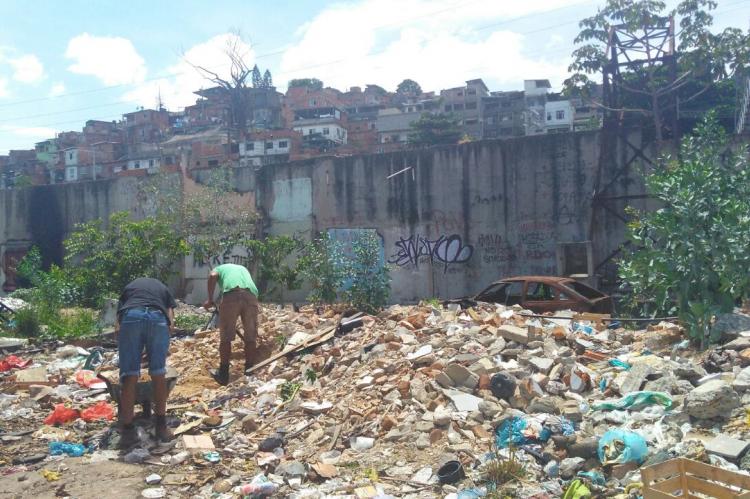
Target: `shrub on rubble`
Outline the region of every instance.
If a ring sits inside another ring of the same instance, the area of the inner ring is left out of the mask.
[[[631,248],[620,262],[620,277],[633,289],[633,300],[650,301],[656,305],[655,313],[673,313],[675,309],[688,331],[690,338],[704,346],[719,339],[712,332],[713,321],[719,313],[730,312],[738,299],[747,297],[750,291],[750,169],[746,150],[731,151],[726,134],[712,113],[697,128],[695,134],[682,140],[678,158],[664,158],[656,171],[646,177],[648,192],[662,204],[658,210],[639,212],[631,210],[635,217],[627,229]]]
[[[314,304],[319,305],[324,303],[331,304],[337,300],[339,291],[350,274],[350,266],[342,251],[341,244],[333,240],[325,233],[306,245],[298,262],[298,269],[301,275],[312,287],[307,299]]]
[[[12,329],[14,333],[22,337],[29,337],[33,338],[38,336],[41,330],[38,310],[34,306],[28,305],[21,308],[17,309],[13,315],[12,323],[13,325]]]
[[[353,307],[368,313],[376,313],[387,305],[390,295],[390,280],[389,269],[384,263],[379,236],[373,231],[367,231],[360,234],[352,245],[353,257],[350,264],[351,270],[351,284],[346,292],[346,297]]]

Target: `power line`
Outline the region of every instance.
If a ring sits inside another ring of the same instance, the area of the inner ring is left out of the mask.
[[[27,119],[71,113],[91,109],[95,109],[123,104],[131,104],[132,100],[122,100],[116,102],[56,112],[5,119],[0,120],[0,122],[9,122]],[[385,48],[362,56],[350,57],[294,69],[283,74],[291,74],[342,63],[355,58],[368,58],[386,53],[391,48]],[[542,12],[533,13],[473,29],[472,31],[479,31],[517,21],[523,19],[583,5],[586,1]],[[59,96],[28,100],[5,104],[0,104],[0,107],[40,101],[70,95],[76,95],[102,91],[132,85],[130,84],[121,84],[101,88],[63,94]],[[573,24],[578,24],[579,20],[573,20],[527,31],[516,33],[520,35],[534,34]],[[403,23],[407,24],[415,20],[436,15],[479,0],[472,0],[454,6],[410,19]],[[527,57],[541,55],[554,55],[568,51],[569,47],[556,50],[544,50],[523,54]],[[44,125],[25,126],[3,129],[7,131],[31,128],[43,128],[65,123],[80,122],[80,119]],[[286,49],[276,51],[256,56],[257,59],[283,53]],[[728,13],[740,9],[741,7],[733,9],[725,9],[714,11],[712,15]],[[471,72],[492,67],[488,65],[481,65],[466,71]],[[730,6],[747,3],[749,0],[741,0],[726,5]],[[154,77],[143,81],[158,80],[168,76]],[[173,76],[187,73],[183,71],[171,73]],[[373,29],[380,29],[391,25],[380,25]],[[211,67],[214,69],[228,66],[224,65]],[[176,91],[166,95],[177,95]],[[461,29],[450,32],[456,34]]]

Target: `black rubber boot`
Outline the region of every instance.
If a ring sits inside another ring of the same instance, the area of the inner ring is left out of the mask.
[[[137,431],[133,424],[124,425],[119,428],[120,439],[119,440],[118,449],[123,450],[128,450],[140,442],[139,441]]]
[[[211,375],[216,382],[222,386],[226,386],[229,382],[229,365],[221,365],[218,370],[212,370]]]
[[[155,437],[158,441],[163,442],[169,442],[175,438],[173,433],[168,427],[166,421],[166,416],[162,415],[156,415],[155,433]]]

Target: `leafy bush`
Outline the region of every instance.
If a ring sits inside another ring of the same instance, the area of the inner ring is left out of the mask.
[[[304,245],[299,239],[287,236],[269,236],[262,240],[253,239],[245,241],[245,245],[250,253],[251,267],[257,269],[257,281],[260,285],[261,293],[264,298],[276,296],[280,290],[277,285],[289,290],[296,289],[300,286],[300,277],[299,270],[296,264],[291,262],[294,255],[302,250]]]
[[[181,314],[175,316],[175,328],[187,331],[194,331],[203,328],[209,320],[205,316],[197,314]]]
[[[713,318],[719,313],[731,311],[737,299],[747,297],[750,290],[750,168],[745,150],[735,152],[729,151],[727,135],[711,114],[697,127],[694,135],[683,139],[678,159],[665,158],[657,171],[646,177],[649,194],[661,201],[663,207],[653,212],[634,212],[636,218],[629,226],[628,236],[633,248],[621,259],[619,271],[623,280],[632,287],[634,300],[643,301],[652,300],[657,308],[656,313],[670,313],[675,306],[679,316],[686,326],[690,337],[705,347],[717,338],[711,332]]]
[[[65,241],[66,254],[65,259],[66,269],[73,287],[80,290],[82,304],[98,307],[104,296],[119,295],[124,286],[137,277],[150,276],[164,281],[172,274],[175,261],[188,252],[188,246],[165,219],[149,218],[139,221],[130,221],[126,212],[120,212],[111,215],[108,226],[103,228],[100,220],[79,224],[70,238]]]
[[[374,231],[367,231],[361,233],[353,244],[353,258],[350,263],[351,285],[346,292],[346,296],[351,305],[368,313],[375,313],[387,305],[390,295],[390,281],[389,268],[382,262],[381,247],[379,237]]]
[[[298,269],[301,276],[311,284],[312,289],[308,295],[308,300],[317,305],[324,303],[330,304],[336,301],[338,293],[346,279],[350,276],[350,269],[349,262],[343,254],[340,243],[331,239],[327,234],[323,234],[306,245],[303,251],[303,255],[298,261]]]
[[[99,330],[98,317],[98,313],[94,310],[82,308],[73,308],[69,309],[60,309],[56,314],[52,314],[42,322],[47,325],[47,331],[46,335],[53,338],[64,339],[76,338],[89,336],[95,333]]]
[[[41,330],[38,311],[34,307],[29,305],[15,311],[12,321],[13,325],[13,332],[22,337],[29,337],[33,338],[38,337]]]

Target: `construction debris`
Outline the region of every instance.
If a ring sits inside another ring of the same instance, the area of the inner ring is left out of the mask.
[[[118,452],[119,434],[106,416],[80,419],[87,410],[105,411],[116,399],[96,379],[117,379],[116,350],[68,345],[34,353],[20,350],[2,375],[0,399],[0,469],[7,479],[17,473],[36,469],[57,486],[70,479],[57,464],[62,459],[95,463],[117,458],[143,467],[143,497],[240,497],[244,495],[298,497],[478,497],[495,488],[512,497],[554,498],[587,490],[596,496],[637,497],[641,486],[640,469],[680,456],[741,474],[750,469],[750,418],[743,409],[750,400],[749,364],[750,333],[740,333],[733,342],[703,353],[685,347],[680,326],[665,322],[637,332],[609,326],[605,317],[591,321],[558,312],[553,320],[530,316],[521,309],[483,303],[465,311],[453,303],[448,309],[429,306],[393,306],[376,317],[358,314],[344,321],[335,309],[263,307],[255,366],[245,375],[239,348],[228,387],[218,386],[207,373],[218,357],[218,330],[200,331],[172,341],[169,362],[178,379],[169,397],[168,420],[178,438],[167,445],[153,441],[150,418],[136,419],[138,443]],[[91,373],[83,369],[95,353],[103,359]]]

